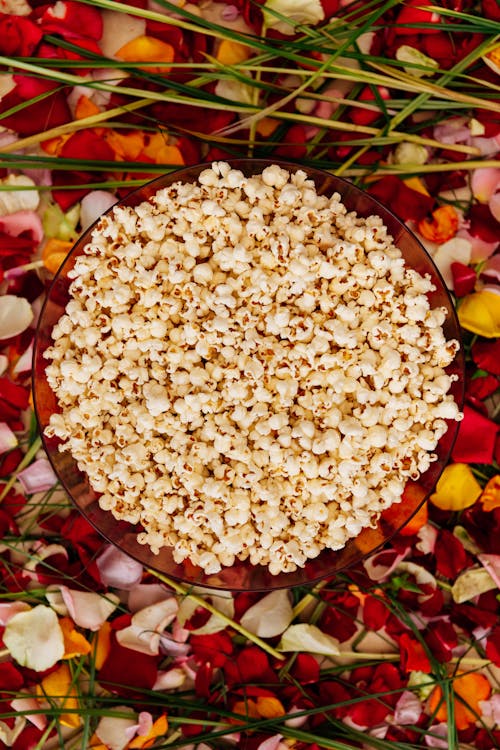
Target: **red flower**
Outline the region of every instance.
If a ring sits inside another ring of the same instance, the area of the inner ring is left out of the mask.
[[[485,650],[486,656],[489,659],[498,667],[500,667],[500,626],[496,625],[498,626],[494,627],[488,636],[486,642],[486,646]]]
[[[329,593],[324,596],[327,606],[318,625],[322,631],[336,638],[341,642],[348,640],[357,630],[356,618],[359,606],[359,600],[350,592],[335,592]]]
[[[224,673],[226,678],[226,682],[230,685],[239,684],[246,685],[249,683],[276,683],[277,679],[276,675],[271,668],[267,655],[260,649],[254,646],[250,646],[243,649],[237,656],[235,660],[227,660],[224,665]]]
[[[384,602],[379,598],[369,595],[368,595],[364,601],[363,610],[363,620],[366,627],[371,630],[378,631],[383,628],[388,618],[389,612]]]
[[[110,651],[99,672],[99,682],[107,689],[114,693],[128,697],[141,697],[140,690],[151,690],[157,678],[157,657],[126,648],[120,645],[116,639],[115,633],[112,631]]]
[[[437,572],[450,579],[455,580],[459,573],[471,565],[471,560],[458,538],[448,530],[444,529],[439,532],[439,543],[435,546],[436,566]]]
[[[215,667],[223,667],[233,652],[233,645],[230,637],[225,631],[221,631],[210,635],[190,635],[190,642],[194,658],[200,663],[208,662]]]
[[[496,339],[492,341],[479,341],[474,344],[471,351],[472,357],[477,366],[481,369],[496,375],[500,375],[500,339]]]
[[[418,640],[404,632],[399,639],[401,665],[401,669],[405,672],[418,671],[426,673],[431,673],[431,663],[424,647]]]
[[[367,696],[366,700],[350,705],[347,715],[357,724],[361,726],[372,727],[383,722],[386,717],[392,710],[398,699],[398,690],[402,689],[403,685],[399,671],[393,664],[383,663],[376,666],[369,680],[356,680],[356,674],[361,670],[354,670],[350,678],[360,689],[360,694]],[[378,693],[381,695],[376,698],[368,697]]]
[[[458,643],[458,640],[456,632],[452,625],[443,618],[429,624],[424,634],[425,641],[433,654],[440,662],[448,662],[452,657],[452,651]]]
[[[418,221],[424,219],[427,215],[431,213],[434,206],[434,199],[412,189],[405,185],[403,181],[396,176],[388,175],[379,180],[373,185],[369,187],[368,192],[377,199],[384,205],[389,206],[393,212],[397,214],[401,219]]]
[[[465,404],[464,411],[464,418],[460,425],[457,438],[452,453],[453,460],[458,463],[479,463],[488,464],[492,463],[496,436],[499,428],[494,422]]]
[[[42,37],[42,32],[30,19],[23,16],[11,15],[2,13],[0,16],[0,54],[8,56],[31,56]]]
[[[314,683],[318,682],[320,675],[319,665],[316,659],[311,655],[303,653],[298,653],[290,671],[292,678],[302,685]]]
[[[71,40],[82,37],[89,37],[97,40],[101,38],[103,25],[101,14],[98,9],[70,0],[64,0],[57,3],[57,13],[54,4],[46,6],[40,21],[44,33],[58,34],[64,38]]]

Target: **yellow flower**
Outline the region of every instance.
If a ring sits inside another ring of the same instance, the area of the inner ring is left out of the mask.
[[[464,298],[458,309],[458,316],[460,324],[462,327],[474,333],[485,337],[492,338],[500,336],[500,295],[487,290],[481,290],[481,291],[471,294]]]
[[[467,464],[459,463],[455,463],[447,466],[443,472],[437,484],[435,493],[430,496],[430,500],[434,505],[442,510],[453,511],[457,511],[462,510],[474,504],[481,494],[482,489],[472,473],[471,469]]]

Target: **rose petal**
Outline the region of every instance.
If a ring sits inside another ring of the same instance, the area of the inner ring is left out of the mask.
[[[492,214],[497,221],[500,222],[500,192],[497,192],[490,198],[489,203],[489,207]]]
[[[56,613],[50,608],[43,605],[38,605],[32,609],[16,614],[7,622],[3,636],[4,644],[9,650],[13,659],[21,665],[37,671],[44,671],[58,662],[64,654],[64,645],[63,636]]]
[[[473,170],[471,178],[471,185],[473,194],[476,199],[482,203],[488,203],[490,199],[496,191],[500,189],[500,168],[484,167]]]
[[[0,455],[14,448],[18,445],[18,440],[15,434],[10,428],[7,423],[3,422],[0,425]]]
[[[500,555],[482,553],[477,556],[479,560],[483,566],[488,572],[500,590]]]
[[[0,339],[8,339],[21,333],[26,330],[33,320],[33,312],[29,303],[25,298],[12,295],[4,295],[0,297]]]
[[[179,606],[176,600],[173,596],[137,612],[133,615],[130,626],[116,632],[117,642],[123,647],[147,654],[159,654],[160,634],[176,617]]]
[[[94,190],[87,194],[81,201],[80,213],[81,231],[85,231],[90,226],[106,211],[117,202],[116,196],[106,191],[100,190]]]
[[[452,263],[457,262],[467,266],[471,260],[472,246],[470,242],[464,238],[455,237],[440,245],[434,254],[433,259],[439,270],[447,287],[453,290],[454,286],[454,279],[451,267]]]
[[[325,634],[316,626],[305,623],[291,625],[283,634],[280,642],[278,646],[278,651],[290,651],[305,652],[330,656],[337,655],[340,653],[337,639]]]
[[[419,719],[422,712],[422,704],[418,697],[411,691],[405,690],[400,696],[396,704],[394,714],[394,721],[396,725],[416,724]]]
[[[0,626],[5,626],[8,621],[15,615],[21,612],[25,612],[31,610],[30,606],[26,603],[21,601],[14,602],[0,602]]]
[[[17,478],[20,482],[25,493],[30,495],[39,492],[43,492],[49,490],[57,483],[58,479],[54,472],[48,459],[40,458],[35,461],[17,474]]]
[[[260,637],[267,638],[279,635],[288,627],[294,618],[293,610],[291,604],[289,592],[285,589],[280,589],[265,596],[259,601],[248,609],[241,618],[241,625],[254,634]]]
[[[38,207],[40,201],[40,197],[38,191],[34,189],[35,185],[34,181],[23,175],[17,175],[11,174],[0,180],[0,184],[6,187],[13,187],[17,189],[11,191],[7,190],[0,191],[0,216],[4,217],[9,214],[14,214],[20,211],[35,211]],[[27,189],[18,189],[23,187]]]
[[[21,698],[16,698],[11,701],[11,706],[14,711],[24,712],[24,717],[40,730],[43,731],[47,724],[47,718],[43,713],[39,713],[41,708],[39,701],[34,696],[28,696]],[[34,713],[26,713],[30,711]]]
[[[479,702],[479,706],[482,713],[483,720],[488,721],[493,726],[500,725],[500,693],[496,693],[487,700]]]
[[[101,742],[110,750],[123,750],[128,745],[129,741],[126,731],[136,724],[136,714],[132,709],[126,706],[120,706],[113,709],[117,712],[130,714],[131,719],[106,716],[101,718],[96,728],[95,733]]]
[[[467,570],[459,576],[453,584],[451,593],[454,601],[459,604],[473,599],[481,594],[494,589],[498,586],[489,573],[485,568],[474,568]]]
[[[208,596],[211,602],[222,614],[231,619],[234,615],[234,600],[230,592],[221,590],[215,595],[211,589],[200,587],[194,587],[193,593]],[[225,629],[227,625],[225,620],[215,614],[211,614],[206,623],[202,626],[191,631],[197,635],[208,635],[213,634]],[[199,605],[192,599],[186,597],[182,601],[179,607],[178,620],[182,626],[192,617]]]
[[[500,295],[496,294],[491,291],[483,289],[468,296],[463,299],[458,310],[458,315],[459,321],[462,327],[472,332],[487,338],[495,338],[500,336]]]
[[[113,545],[108,545],[101,554],[97,557],[96,562],[102,583],[106,586],[125,590],[129,590],[135,586],[141,581],[143,573],[143,565],[124,553]]]
[[[152,689],[155,691],[166,690],[174,690],[184,685],[187,677],[186,673],[182,668],[175,667],[170,670],[159,672],[155,683]]]
[[[30,371],[31,370],[33,354],[33,340],[22,354],[17,361],[13,369],[14,375],[19,375]]]
[[[128,596],[127,604],[131,614],[158,602],[162,601],[165,599],[167,591],[165,587],[159,584],[141,584],[139,583],[132,588]]]
[[[475,478],[469,466],[464,463],[455,463],[447,466],[443,472],[437,483],[435,491],[430,497],[430,502],[442,510],[451,511],[455,511],[462,510],[474,504],[483,490]]]
[[[479,463],[490,464],[493,460],[496,437],[500,427],[495,423],[466,404],[463,411],[464,417],[460,425],[456,441],[452,451],[452,457],[455,462],[464,464],[469,463]]]
[[[265,740],[259,744],[256,750],[280,750],[280,746],[282,746],[281,740],[284,736],[280,734],[278,734],[270,737]]]
[[[462,238],[467,239],[471,244],[471,262],[476,262],[484,260],[491,257],[497,248],[499,243],[497,242],[488,242],[476,236],[471,235],[466,229],[460,228],[456,236]]]
[[[448,727],[447,723],[442,723],[429,727],[424,736],[426,745],[433,748],[438,748],[441,750],[448,750],[449,746],[448,741]]]
[[[389,549],[371,556],[362,563],[370,579],[377,582],[384,581],[408,555],[411,551],[411,547],[407,547],[404,551],[398,553],[394,550]]]
[[[83,628],[87,628],[93,631],[97,631],[101,626],[115,610],[119,602],[119,598],[114,594],[108,594],[105,596],[95,593],[72,590],[65,586],[60,586],[60,590],[69,613],[76,625]]]
[[[102,52],[105,57],[114,57],[116,52],[127,43],[140,36],[144,35],[146,28],[146,24],[145,20],[131,15],[116,11],[104,10],[101,14],[103,22],[103,33],[100,41],[100,45]],[[109,69],[107,75],[109,78]]]
[[[325,15],[320,0],[268,0],[262,7],[265,22],[267,27],[287,35],[295,35],[295,25],[300,24],[314,25],[325,19]]]

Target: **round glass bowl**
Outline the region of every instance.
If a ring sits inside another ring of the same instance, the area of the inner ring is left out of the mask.
[[[47,454],[57,475],[76,506],[86,518],[106,539],[143,564],[177,580],[220,589],[239,590],[268,590],[306,584],[331,576],[358,562],[388,541],[415,513],[433,489],[449,458],[458,428],[458,422],[451,422],[436,450],[438,458],[420,479],[416,488],[408,485],[403,501],[382,514],[376,528],[367,528],[338,551],[326,550],[295,572],[274,576],[262,565],[253,566],[247,561],[239,562],[215,575],[208,575],[188,561],[178,565],[172,558],[171,549],[165,547],[157,556],[146,546],[139,544],[136,537],[140,527],[116,520],[111,513],[101,509],[96,494],[70,454],[58,450],[60,440],[48,438],[43,434],[52,413],[58,411],[56,397],[47,383],[43,353],[51,343],[51,330],[61,316],[69,299],[69,284],[68,273],[90,238],[92,226],[79,239],[58,272],[51,286],[40,316],[35,343],[33,371],[35,409]],[[460,339],[460,330],[452,301],[434,264],[420,243],[404,224],[383,205],[347,181],[320,170],[277,161],[253,160],[232,160],[230,165],[247,175],[258,174],[271,164],[277,164],[291,171],[303,169],[314,182],[318,194],[330,195],[338,191],[348,211],[355,211],[362,217],[375,214],[382,218],[407,264],[422,274],[430,274],[436,289],[429,296],[431,307],[445,307],[448,313],[444,328],[446,339]],[[194,182],[207,165],[203,164],[182,169],[156,179],[128,195],[119,205],[134,207],[153,196],[157,191],[176,182]],[[461,408],[463,401],[464,379],[464,359],[461,349],[447,371],[458,376],[450,391]]]

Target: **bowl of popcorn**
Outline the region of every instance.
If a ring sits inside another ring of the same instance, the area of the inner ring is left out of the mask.
[[[107,539],[144,564],[178,580],[234,590],[262,590],[308,583],[332,575],[374,551],[409,520],[432,490],[449,457],[460,419],[463,394],[463,359],[454,307],[435,265],[411,232],[385,207],[348,182],[322,171],[280,162],[237,160],[187,168],[152,181],[112,207],[81,237],[55,277],[40,318],[34,356],[34,401],[45,447],[59,479],[80,511]]]

